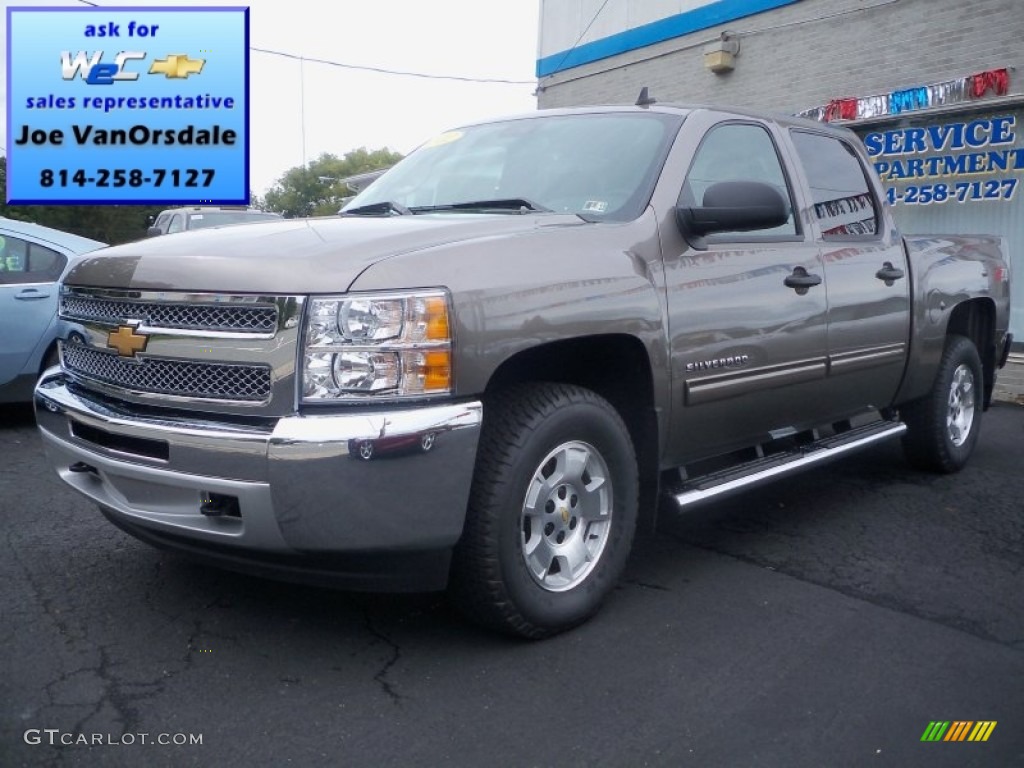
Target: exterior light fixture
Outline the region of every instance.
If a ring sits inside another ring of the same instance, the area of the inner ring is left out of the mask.
[[[739,52],[739,40],[728,36],[728,34],[723,32],[720,39],[705,46],[703,50],[704,67],[717,75],[732,71],[735,66],[735,58]]]

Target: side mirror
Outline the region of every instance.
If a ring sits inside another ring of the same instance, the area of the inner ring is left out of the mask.
[[[163,234],[162,230],[159,227],[153,226],[148,227],[146,235],[149,237],[158,236]]]
[[[676,209],[677,223],[683,233],[695,236],[702,236],[718,232],[747,231],[771,228],[785,224],[789,216],[789,206],[776,187],[762,182],[752,181],[726,181],[711,185],[705,191],[702,206],[685,207],[680,205]]]

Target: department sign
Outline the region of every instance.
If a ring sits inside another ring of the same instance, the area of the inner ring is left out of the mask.
[[[937,205],[980,202],[1013,201],[1024,176],[1024,132],[1013,113],[964,121],[931,124],[867,133],[862,139],[885,188],[888,201],[894,205]]]
[[[7,202],[13,204],[93,203],[156,204],[244,204],[248,202],[248,8],[34,8],[12,7],[7,12]]]

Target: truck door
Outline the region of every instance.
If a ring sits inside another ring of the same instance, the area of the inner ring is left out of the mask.
[[[677,204],[702,206],[704,191],[714,183],[730,181],[757,181],[774,185],[789,204],[789,220],[782,226],[754,231],[720,233],[700,238],[682,235],[678,229],[661,233],[665,260],[673,398],[672,430],[667,458],[677,463],[734,449],[814,424],[829,411],[824,396],[826,372],[826,293],[819,249],[798,217],[792,183],[779,153],[774,129],[756,120],[714,121],[707,112],[689,116],[679,140],[696,142]]]
[[[827,283],[829,384],[827,397],[838,413],[849,414],[890,405],[898,388],[908,352],[910,313],[909,272],[902,240],[891,226],[886,227],[876,185],[869,184],[865,160],[852,142],[832,135],[794,129],[790,134],[811,195],[812,227],[820,244]]]

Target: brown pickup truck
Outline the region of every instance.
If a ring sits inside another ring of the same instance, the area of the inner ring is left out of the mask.
[[[898,436],[911,466],[946,472],[961,469],[974,448],[996,375],[1008,353],[1009,271],[999,237],[901,237],[859,141],[848,131],[796,119],[707,107],[649,105],[548,111],[460,128],[429,141],[360,193],[337,217],[262,223],[121,245],[77,266],[62,286],[60,316],[87,329],[85,341],[63,344],[61,367],[50,370],[35,390],[39,425],[52,463],[63,480],[94,501],[112,522],[141,539],[240,570],[362,589],[448,589],[470,616],[490,626],[536,639],[570,628],[594,614],[623,571],[639,518],[669,504],[682,509]]]

